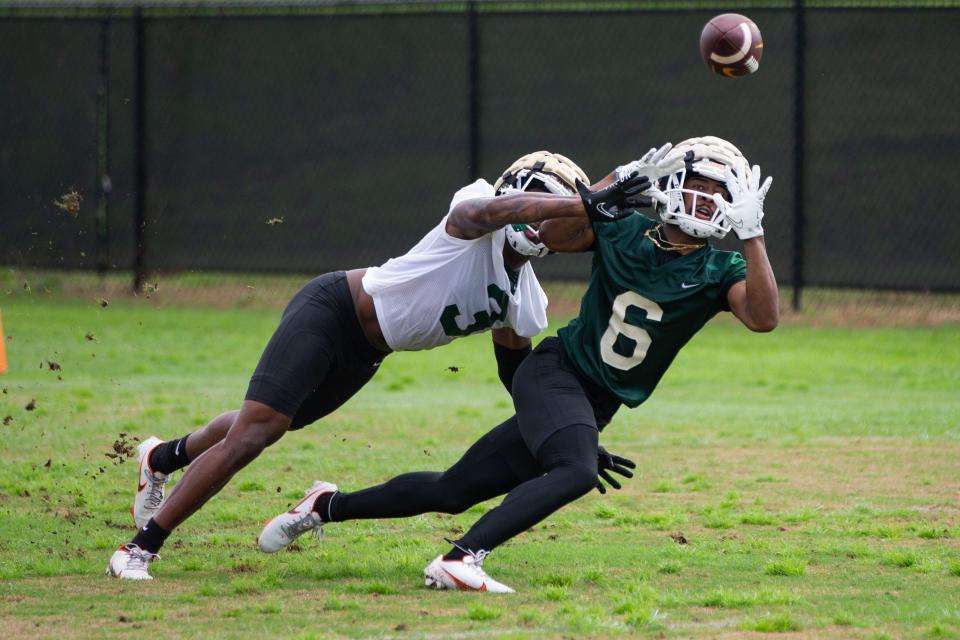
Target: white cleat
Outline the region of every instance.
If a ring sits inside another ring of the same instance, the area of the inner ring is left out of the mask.
[[[158,437],[152,436],[138,446],[139,467],[138,480],[138,489],[130,509],[132,515],[138,528],[142,528],[153,516],[159,509],[165,498],[164,490],[168,475],[153,471],[149,463],[150,454],[159,445],[163,443]]]
[[[110,558],[106,572],[108,576],[129,580],[152,580],[153,578],[148,572],[148,566],[151,561],[160,557],[156,554],[148,552],[133,544],[129,543],[119,547]]]
[[[318,542],[323,538],[323,522],[319,514],[313,511],[314,504],[317,498],[324,494],[338,492],[338,487],[334,484],[317,480],[313,486],[305,491],[305,497],[295,506],[290,510],[267,521],[258,539],[258,545],[263,552],[272,553],[279,551],[293,542],[298,536],[315,529]]]
[[[491,578],[482,568],[482,562],[488,552],[480,551],[472,555],[467,555],[461,560],[444,560],[441,554],[424,569],[425,585],[438,589],[455,589],[465,591],[483,591],[497,593],[514,593],[513,589]]]

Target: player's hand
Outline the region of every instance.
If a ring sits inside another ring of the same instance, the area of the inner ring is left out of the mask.
[[[732,202],[727,208],[725,216],[738,237],[743,240],[763,235],[761,222],[764,215],[763,208],[763,201],[772,184],[772,177],[768,177],[760,185],[760,166],[754,165],[751,170],[744,161],[735,174],[728,166],[725,180]],[[714,199],[719,197],[716,193]]]
[[[633,474],[629,469],[636,469],[636,464],[631,460],[618,456],[607,451],[604,447],[600,446],[598,450],[598,475],[604,480],[613,488],[618,490],[621,489],[621,484],[611,476],[609,472],[612,471],[627,478],[632,478]],[[605,494],[606,488],[603,483],[598,480],[597,488],[600,493]]]
[[[684,165],[684,157],[666,158],[672,148],[672,143],[667,143],[658,148],[654,147],[649,150],[639,159],[619,167],[615,170],[618,179],[629,175],[635,171],[650,178],[652,182],[656,182],[661,178],[680,170]],[[692,161],[692,150],[690,153]]]
[[[615,173],[618,179],[629,175],[634,172],[648,176],[654,185],[644,194],[663,204],[667,204],[668,197],[659,189],[660,179],[680,170],[686,162],[692,162],[694,152],[690,151],[683,157],[677,156],[667,159],[673,143],[667,143],[658,148],[651,148],[639,159],[616,168]]]
[[[609,222],[619,220],[633,214],[634,209],[640,207],[649,207],[653,204],[651,197],[645,194],[652,186],[649,177],[634,173],[623,178],[619,178],[610,185],[595,192],[591,191],[588,186],[577,180],[576,185],[584,207],[590,220],[597,222]]]

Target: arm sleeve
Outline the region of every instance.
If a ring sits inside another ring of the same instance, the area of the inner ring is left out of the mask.
[[[512,394],[512,383],[516,370],[526,357],[533,350],[529,345],[521,349],[513,349],[506,347],[494,342],[494,350],[498,368],[498,375],[508,392]]]

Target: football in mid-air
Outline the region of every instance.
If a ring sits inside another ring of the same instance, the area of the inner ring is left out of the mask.
[[[753,21],[743,15],[731,13],[714,16],[703,28],[699,42],[701,57],[713,72],[728,77],[736,77],[752,74],[758,70],[763,51],[763,42],[759,29]]]

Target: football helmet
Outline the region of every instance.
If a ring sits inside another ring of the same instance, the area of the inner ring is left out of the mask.
[[[731,203],[717,195],[712,195],[683,187],[686,179],[689,175],[698,175],[726,184],[726,173],[728,169],[735,175],[739,171],[749,171],[748,165],[742,153],[730,142],[714,136],[702,136],[688,139],[676,144],[667,158],[682,158],[687,160],[681,169],[661,179],[661,188],[668,198],[666,204],[658,203],[656,207],[661,219],[666,223],[676,225],[686,234],[700,238],[714,237],[723,239],[731,227],[725,216]],[[706,198],[715,202],[717,206],[710,220],[696,217],[697,198]],[[685,207],[684,194],[690,195],[690,208]],[[692,152],[692,160],[688,160],[688,152]]]
[[[495,196],[526,191],[533,187],[541,188],[550,193],[567,196],[576,194],[576,180],[586,184],[590,183],[584,171],[567,157],[547,151],[538,151],[523,156],[515,161],[494,184]],[[523,255],[541,257],[549,252],[545,245],[539,242],[536,224],[512,224],[505,227],[507,241],[514,250]]]

